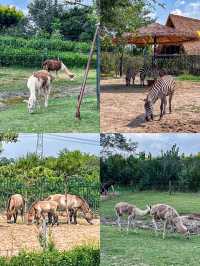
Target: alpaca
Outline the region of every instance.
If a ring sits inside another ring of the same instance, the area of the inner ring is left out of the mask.
[[[152,219],[155,229],[155,230],[156,235],[157,233],[158,228],[156,222],[162,220],[164,221],[163,235],[163,239],[165,238],[166,232],[166,228],[169,223],[173,228],[175,227],[177,231],[185,236],[189,236],[189,232],[186,226],[183,224],[182,219],[179,215],[177,211],[172,207],[168,205],[164,204],[157,204],[152,206],[151,207],[150,215],[153,217]]]
[[[138,208],[134,205],[130,204],[126,202],[120,202],[115,205],[115,209],[117,217],[117,222],[120,229],[121,231],[121,218],[123,215],[124,214],[128,214],[128,220],[127,227],[127,231],[129,231],[129,227],[130,227],[132,221],[133,228],[134,226],[134,220],[136,217],[137,216],[144,216],[151,212],[149,211],[152,209],[148,205],[146,210],[142,210]]]
[[[52,71],[56,71],[56,76],[58,71],[63,71],[70,80],[73,80],[75,76],[65,65],[63,62],[57,59],[53,60],[53,59],[49,60],[45,60],[42,65],[43,69],[47,70],[48,72]]]

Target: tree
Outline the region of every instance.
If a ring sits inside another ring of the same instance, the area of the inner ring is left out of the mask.
[[[2,148],[3,145],[2,144],[3,140],[5,142],[17,142],[18,136],[18,134],[9,132],[5,133],[0,133],[0,153],[1,153],[3,149]]]
[[[2,5],[0,5],[0,29],[6,28],[17,25],[24,17],[24,15],[22,11],[17,11],[15,7],[11,7]]]
[[[29,14],[30,18],[35,25],[35,27],[39,30],[41,30],[50,34],[52,33],[55,26],[55,23],[58,23],[64,11],[63,5],[58,4],[58,0],[32,0],[28,6]]]
[[[100,139],[101,150],[102,156],[106,156],[112,154],[113,152],[115,153],[119,151],[122,152],[129,153],[133,153],[135,152],[137,147],[137,143],[130,140],[131,139],[126,139],[126,138],[123,134],[117,133],[115,134],[101,134]]]
[[[61,18],[61,33],[68,39],[77,40],[81,40],[85,41],[88,40],[92,40],[95,31],[97,18],[95,13],[94,11],[94,7],[75,7],[70,9],[69,9],[64,12],[62,17]]]
[[[155,21],[152,19],[151,15],[153,8],[157,2],[157,0],[107,0],[101,0],[101,15],[102,37],[104,43],[105,35],[109,35],[111,39],[114,35],[120,37],[125,32],[133,32],[140,27],[147,25]],[[125,47],[126,44],[122,39],[121,42],[116,45],[115,50],[118,54],[119,60],[119,64],[120,76],[122,76],[123,68],[122,70]],[[109,41],[106,39],[107,43]]]

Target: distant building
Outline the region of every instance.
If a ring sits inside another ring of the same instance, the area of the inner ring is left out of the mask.
[[[190,41],[179,44],[174,45],[159,45],[156,50],[156,54],[159,55],[175,55],[179,54],[196,55],[200,55],[200,40],[196,41]],[[171,14],[170,14],[165,25],[181,31],[185,31],[197,34],[197,32],[200,32],[200,20],[182,16]]]

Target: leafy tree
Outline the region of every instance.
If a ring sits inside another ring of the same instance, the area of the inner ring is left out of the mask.
[[[92,40],[96,26],[96,15],[94,11],[94,7],[76,7],[68,9],[64,12],[61,18],[61,29],[60,27],[61,32],[66,38],[74,40],[81,40],[85,41],[88,40]]]
[[[100,137],[100,139],[101,151],[102,155],[109,155],[113,153],[114,152],[120,152],[118,151],[129,153],[133,153],[135,152],[137,147],[137,143],[130,140],[131,139],[126,139],[126,137],[119,133],[115,134],[104,134],[102,133]]]
[[[0,29],[6,28],[17,25],[24,17],[24,15],[22,11],[17,11],[15,7],[6,6],[2,5],[0,5]]]
[[[32,0],[28,6],[29,14],[30,18],[35,25],[35,27],[39,30],[50,33],[51,34],[55,28],[55,24],[59,24],[60,17],[61,17],[64,11],[63,6],[59,4],[57,0]]]

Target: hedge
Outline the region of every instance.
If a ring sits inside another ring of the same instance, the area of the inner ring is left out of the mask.
[[[58,58],[64,62],[68,67],[82,67],[86,65],[87,64],[88,56],[87,54],[83,54],[72,52],[62,52],[43,50],[40,51],[35,49],[27,48],[19,48],[17,49],[9,47],[5,48],[5,46],[0,46],[0,51],[1,49],[0,58],[0,64],[3,65],[20,65],[29,67],[41,67],[42,62],[46,59]],[[94,55],[92,64],[95,65],[95,57]]]
[[[11,257],[10,259],[6,258],[0,258],[0,266],[96,266],[100,265],[100,251],[98,248],[92,247],[80,247],[70,251],[68,251],[60,252],[56,250],[43,252],[41,253],[33,253],[35,252],[30,253],[24,252],[20,254],[17,256]]]
[[[64,41],[59,39],[55,39],[37,38],[37,37],[29,39],[19,38],[14,37],[10,36],[0,36],[0,46],[3,46],[13,48],[30,48],[40,50],[46,48],[47,50],[60,51],[66,51],[88,53],[90,49],[90,43],[71,41]]]

